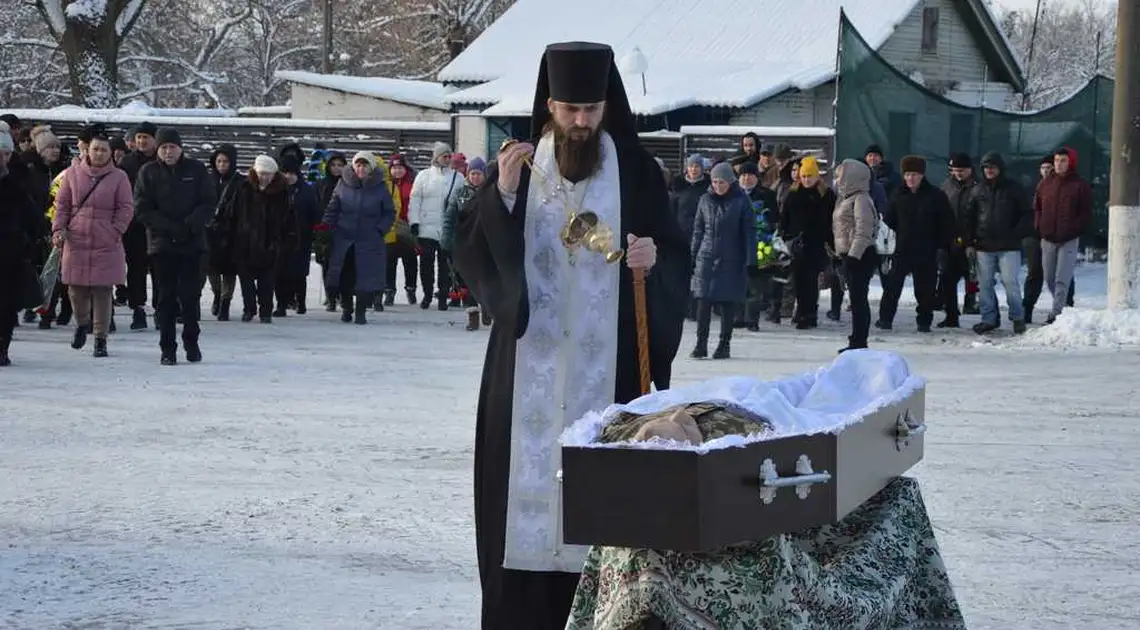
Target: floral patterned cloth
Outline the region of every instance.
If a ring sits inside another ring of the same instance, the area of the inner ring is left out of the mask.
[[[707,553],[684,553],[609,547],[592,547],[586,560],[566,630],[639,630],[662,627],[673,630],[966,630],[916,479],[900,477],[839,523]]]

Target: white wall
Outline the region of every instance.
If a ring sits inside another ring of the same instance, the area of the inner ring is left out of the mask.
[[[749,108],[736,111],[729,120],[730,125],[774,126],[833,127],[833,103],[834,87],[832,83],[827,83],[809,91],[804,92],[794,91],[780,95]]]
[[[454,150],[465,155],[469,161],[475,157],[487,158],[488,126],[487,120],[476,113],[461,113],[456,115],[455,132],[455,145]]]
[[[392,101],[346,93],[334,90],[294,83],[291,87],[292,103],[292,117],[298,119],[328,119],[414,121],[446,122],[450,120],[449,112],[400,103]]]

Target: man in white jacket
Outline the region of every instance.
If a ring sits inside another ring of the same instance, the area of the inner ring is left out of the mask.
[[[450,197],[460,191],[464,185],[464,177],[449,167],[452,151],[446,143],[438,142],[433,145],[432,166],[418,173],[415,178],[410,196],[408,217],[412,233],[417,236],[418,244],[421,249],[419,264],[420,278],[424,296],[420,303],[421,309],[428,309],[431,304],[434,286],[438,285],[438,291],[435,295],[439,311],[447,311],[451,281],[448,254],[439,247],[445,210]],[[438,266],[438,276],[432,276]]]

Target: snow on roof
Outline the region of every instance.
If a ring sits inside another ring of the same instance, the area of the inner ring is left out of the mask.
[[[834,129],[823,127],[767,126],[715,125],[711,126],[695,125],[682,125],[679,133],[685,136],[725,136],[740,137],[749,132],[754,133],[765,139],[784,137],[788,138],[799,137],[803,138],[812,137],[831,137],[835,135]]]
[[[530,115],[539,60],[548,43],[571,40],[597,41],[612,45],[619,60],[638,47],[647,62],[644,94],[641,75],[622,73],[635,114],[653,115],[688,106],[747,107],[790,89],[810,89],[834,77],[840,4],[869,44],[878,49],[915,8],[918,0],[751,0],[725,0],[712,12],[706,4],[683,0],[582,0],[572,3],[550,0],[519,0],[438,75],[440,82],[487,82],[446,96],[444,101],[451,104],[494,104],[483,113],[489,116]],[[603,14],[604,19],[583,18]]]
[[[67,104],[58,106],[49,110],[28,110],[32,111],[67,112],[83,112],[88,115],[133,115],[155,117],[209,117],[213,118],[236,117],[238,113],[234,110],[223,109],[189,108],[156,108],[142,101],[133,101],[119,108],[109,109],[87,109],[80,106]]]
[[[277,106],[249,106],[241,107],[237,110],[238,116],[267,116],[271,115],[284,116],[290,115],[292,111],[292,105],[279,105]]]
[[[446,111],[450,107],[443,101],[447,90],[441,83],[376,77],[366,77],[322,74],[302,71],[276,71],[275,77],[290,82],[424,107]]]
[[[198,125],[207,125],[219,127],[232,126],[269,126],[283,129],[296,128],[394,130],[451,131],[451,122],[392,121],[366,119],[362,120],[275,118],[240,118],[236,116],[218,117],[188,116],[154,116],[120,113],[116,110],[105,110],[74,108],[61,109],[25,109],[3,110],[3,113],[12,113],[22,120],[49,122],[100,123],[125,125],[152,122],[159,126]]]

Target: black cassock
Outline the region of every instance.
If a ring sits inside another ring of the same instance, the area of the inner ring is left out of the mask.
[[[507,570],[502,568],[505,546],[516,342],[527,330],[529,310],[524,264],[524,227],[530,171],[523,169],[514,210],[508,212],[498,193],[496,167],[490,167],[486,183],[460,215],[455,232],[454,263],[460,275],[471,284],[482,307],[489,309],[494,319],[485,362],[478,406],[475,445],[475,508],[478,557],[483,596],[482,630],[561,630],[565,626],[579,574]],[[667,193],[659,167],[632,135],[614,136],[621,184],[621,245],[626,244],[626,234],[653,238],[657,248],[657,263],[648,274],[646,283],[650,328],[651,373],[657,389],[667,389],[683,326],[690,268],[689,246],[669,208]],[[623,403],[640,396],[635,312],[631,271],[623,262],[620,277],[617,369],[614,402]]]

